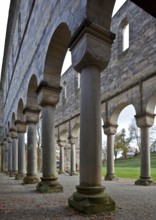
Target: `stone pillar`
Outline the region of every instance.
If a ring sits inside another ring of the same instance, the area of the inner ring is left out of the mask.
[[[42,82],[39,86],[37,90],[38,98],[38,102],[39,104],[42,108],[42,154],[43,158],[42,162],[43,166],[43,175],[41,178],[41,182],[38,183],[37,187],[37,191],[43,193],[63,192],[63,187],[59,184],[57,175],[56,170],[56,156],[55,135],[55,127],[54,123],[55,113],[55,107],[59,100],[59,96],[61,89],[60,87],[52,86],[48,85],[46,82]]]
[[[3,151],[4,155],[4,171],[2,171],[6,174],[8,174],[8,145],[7,138],[5,138],[4,141],[4,153]]]
[[[0,142],[0,172],[2,172],[2,144]]]
[[[9,146],[8,147],[8,173],[11,178],[12,170],[12,141],[11,137],[8,136],[7,138]]]
[[[1,142],[1,171],[3,174],[4,170],[4,152],[3,154],[4,150],[4,142]]]
[[[66,142],[59,139],[58,139],[57,143],[60,148],[60,161],[59,170],[59,174],[61,174],[65,173],[64,168],[64,147],[66,143]]]
[[[70,166],[70,176],[77,175],[79,174],[76,172],[76,144],[77,138],[71,137],[73,136],[69,136],[68,139],[68,141],[71,147],[71,155],[70,159],[71,157]]]
[[[135,183],[137,185],[142,185],[146,186],[151,185],[153,184],[153,180],[151,178],[151,168],[150,155],[149,138],[149,127],[153,126],[154,120],[155,115],[149,114],[143,114],[141,115],[137,115],[135,116],[137,125],[140,128],[141,132],[141,153],[140,151],[141,157],[140,177]]]
[[[23,180],[23,183],[26,184],[35,184],[39,182],[39,179],[37,175],[37,152],[36,133],[36,125],[39,119],[39,114],[40,110],[38,108],[34,107],[26,107],[23,112],[27,126],[27,173]]]
[[[113,41],[114,36],[109,32],[101,27],[95,24],[87,23],[83,23],[76,35],[72,39],[70,47],[72,54],[72,63],[77,72],[81,72],[81,90],[80,125],[80,184],[76,187],[78,191],[74,193],[68,200],[69,205],[75,208],[80,211],[87,213],[96,213],[105,211],[109,211],[115,209],[115,202],[106,194],[104,185],[102,186],[101,178],[102,166],[101,137],[101,109],[100,72],[105,69],[109,61],[111,49],[111,45]]]
[[[105,178],[105,180],[114,181],[114,180],[118,180],[118,178],[116,178],[114,170],[114,151],[113,136],[116,132],[117,128],[117,125],[112,125],[108,124],[107,126],[107,124],[103,126],[104,130],[104,132],[107,136],[107,172]]]
[[[17,131],[13,128],[10,129],[12,141],[12,170],[10,176],[16,176],[16,175],[18,172],[18,135]]]
[[[25,137],[26,127],[26,123],[22,121],[17,120],[16,122],[15,120],[15,124],[17,128],[18,136],[18,172],[15,178],[16,180],[20,180],[21,179],[22,181],[25,176],[26,172],[26,168],[25,153]]]

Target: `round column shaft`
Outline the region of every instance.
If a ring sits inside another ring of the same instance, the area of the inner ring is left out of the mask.
[[[109,134],[111,135],[107,135],[107,173],[105,178],[106,180],[110,180],[110,179],[114,178],[114,154],[113,139],[113,135]]]
[[[36,136],[36,123],[33,123],[29,122],[27,126],[27,173],[25,178],[24,176],[24,181],[23,179],[24,184],[34,184],[38,182],[39,180],[37,176],[37,153]]]
[[[64,172],[64,144],[66,144],[62,142],[64,141],[59,140],[57,141],[59,148],[60,146],[60,159],[59,170],[59,174],[63,174]]]
[[[45,193],[59,192],[63,190],[62,186],[58,183],[57,179],[58,179],[56,172],[56,156],[55,137],[55,128],[54,123],[55,107],[48,105],[42,107],[42,146],[43,152],[42,150],[43,168],[43,177],[41,177],[41,182],[39,182],[37,186],[37,190],[40,192]]]
[[[26,171],[25,166],[25,142],[24,133],[18,133],[18,174],[16,175],[16,179],[23,179],[25,175]]]
[[[77,175],[78,175],[76,171],[76,140],[73,139],[75,138],[69,137],[69,142],[71,146],[71,155],[70,159],[71,157],[70,166],[70,176]]]
[[[18,142],[17,138],[13,138],[12,141],[12,171],[11,176],[15,176],[17,174],[18,170]]]
[[[141,130],[141,170],[140,174],[141,174],[140,178],[144,178],[149,179],[151,178],[151,172],[150,155],[149,138],[149,128],[147,127],[142,127]]]
[[[88,66],[82,70],[81,75],[81,107],[80,111],[81,116],[80,123],[80,185],[85,187],[90,186],[101,186],[101,121],[100,106],[101,102],[100,97],[100,78],[99,69],[94,66]]]
[[[8,154],[9,152],[8,163],[8,168],[9,174],[11,177],[12,169],[12,141],[10,138],[9,142],[9,146],[7,147],[9,147],[8,152],[9,150]]]

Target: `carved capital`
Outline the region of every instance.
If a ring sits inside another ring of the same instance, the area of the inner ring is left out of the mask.
[[[118,125],[108,124],[106,124],[103,126],[104,132],[106,135],[112,135],[116,134],[117,129]]]
[[[58,139],[57,142],[58,146],[61,147],[65,147],[66,143],[66,142],[67,141],[63,140]]]
[[[18,133],[25,133],[26,131],[26,122],[20,120],[16,120],[15,123],[17,130]]]
[[[40,109],[39,108],[27,106],[23,111],[24,115],[24,118],[26,122],[26,124],[32,123],[36,124],[37,122],[38,124],[39,118]]]
[[[155,114],[152,114],[146,113],[144,114],[136,115],[135,118],[136,118],[136,122],[137,126],[141,128],[142,127],[151,127],[152,126],[154,122]]]
[[[72,144],[76,144],[77,140],[77,138],[72,136],[69,136],[68,139],[68,143],[72,145]]]
[[[76,71],[81,72],[82,69],[87,66],[92,65],[98,66],[99,70],[101,71],[106,68],[107,65],[109,61],[111,53],[111,46],[115,37],[115,35],[107,30],[96,24],[91,23],[87,21],[84,21],[78,30],[73,37],[69,46],[72,53],[72,64]]]
[[[48,83],[44,81],[42,81],[39,86],[36,92],[38,96],[38,101],[39,105],[43,107],[44,106],[51,105],[49,106],[54,106],[59,102],[59,98],[62,87],[58,86],[52,86],[48,85]]]
[[[13,128],[10,129],[11,137],[13,139],[14,139],[18,138],[18,134],[16,130]]]

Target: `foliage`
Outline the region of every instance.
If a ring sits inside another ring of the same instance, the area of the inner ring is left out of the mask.
[[[123,152],[123,155],[125,159],[127,158],[127,154],[129,146],[130,140],[129,138],[126,138],[126,130],[124,129],[122,129],[121,132],[117,133],[114,138],[114,151],[117,152],[120,148]],[[115,156],[116,158],[116,153]]]

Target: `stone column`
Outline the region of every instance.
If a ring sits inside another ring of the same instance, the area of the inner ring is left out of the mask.
[[[16,176],[16,175],[18,172],[18,135],[17,131],[13,128],[10,129],[12,141],[12,171],[10,176]]]
[[[2,141],[1,144],[0,149],[1,147],[0,151],[1,149],[1,156],[0,163],[1,161],[0,168],[0,172],[3,173],[3,153],[4,143]]]
[[[149,138],[149,127],[153,126],[154,120],[155,115],[149,114],[143,114],[141,115],[137,115],[135,116],[137,125],[140,128],[141,132],[141,150],[140,155],[141,153],[141,158],[140,177],[135,183],[137,185],[142,185],[146,186],[151,185],[153,184],[153,180],[151,178],[151,168],[150,155]]]
[[[3,151],[4,155],[4,171],[2,171],[6,174],[8,174],[8,145],[7,138],[5,138],[4,141],[4,153]]]
[[[109,180],[111,181],[118,180],[118,178],[116,178],[114,170],[114,149],[113,140],[113,136],[116,132],[117,128],[117,125],[112,125],[108,124],[107,126],[107,124],[103,126],[104,130],[104,132],[107,136],[107,172],[105,178],[105,180]]]
[[[69,136],[68,139],[68,141],[71,147],[71,155],[70,159],[71,157],[70,166],[70,176],[77,175],[79,174],[76,172],[76,144],[77,138],[71,137],[73,136]]]
[[[12,170],[12,141],[11,137],[8,136],[7,138],[9,146],[8,147],[8,173],[11,178]]]
[[[2,144],[0,142],[0,172],[2,172]]]
[[[23,183],[26,184],[35,184],[39,182],[39,179],[37,175],[37,152],[36,133],[36,125],[39,119],[39,114],[40,110],[38,108],[34,107],[26,107],[24,110],[24,115],[27,126],[27,173],[23,180]]]
[[[55,135],[55,127],[54,123],[55,113],[55,107],[59,100],[59,96],[61,89],[60,87],[52,86],[48,85],[46,82],[42,82],[39,86],[37,91],[38,97],[38,102],[41,107],[42,105],[42,154],[43,158],[42,162],[43,166],[43,175],[41,178],[41,182],[38,183],[37,187],[37,191],[43,193],[63,192],[63,187],[59,184],[57,175],[56,170],[56,156]]]
[[[72,40],[70,47],[72,54],[72,63],[77,72],[81,72],[81,96],[80,119],[80,184],[76,187],[78,191],[74,193],[68,200],[69,205],[75,208],[80,211],[87,213],[96,213],[115,209],[115,202],[106,194],[104,185],[102,186],[101,178],[102,166],[101,137],[101,101],[100,94],[101,96],[100,86],[101,88],[100,79],[100,72],[105,69],[109,61],[111,49],[111,44],[112,44],[114,35],[109,32],[101,27],[88,23],[83,23],[79,30]]]
[[[26,130],[26,123],[22,121],[17,120],[16,122],[15,120],[15,124],[17,128],[18,136],[18,172],[15,178],[16,180],[20,180],[21,179],[22,181],[25,176],[26,172],[26,168],[25,153],[25,137],[24,137]]]
[[[65,173],[64,168],[64,147],[66,143],[66,142],[59,139],[58,138],[57,143],[60,148],[60,161],[59,170],[59,174],[61,174]]]

